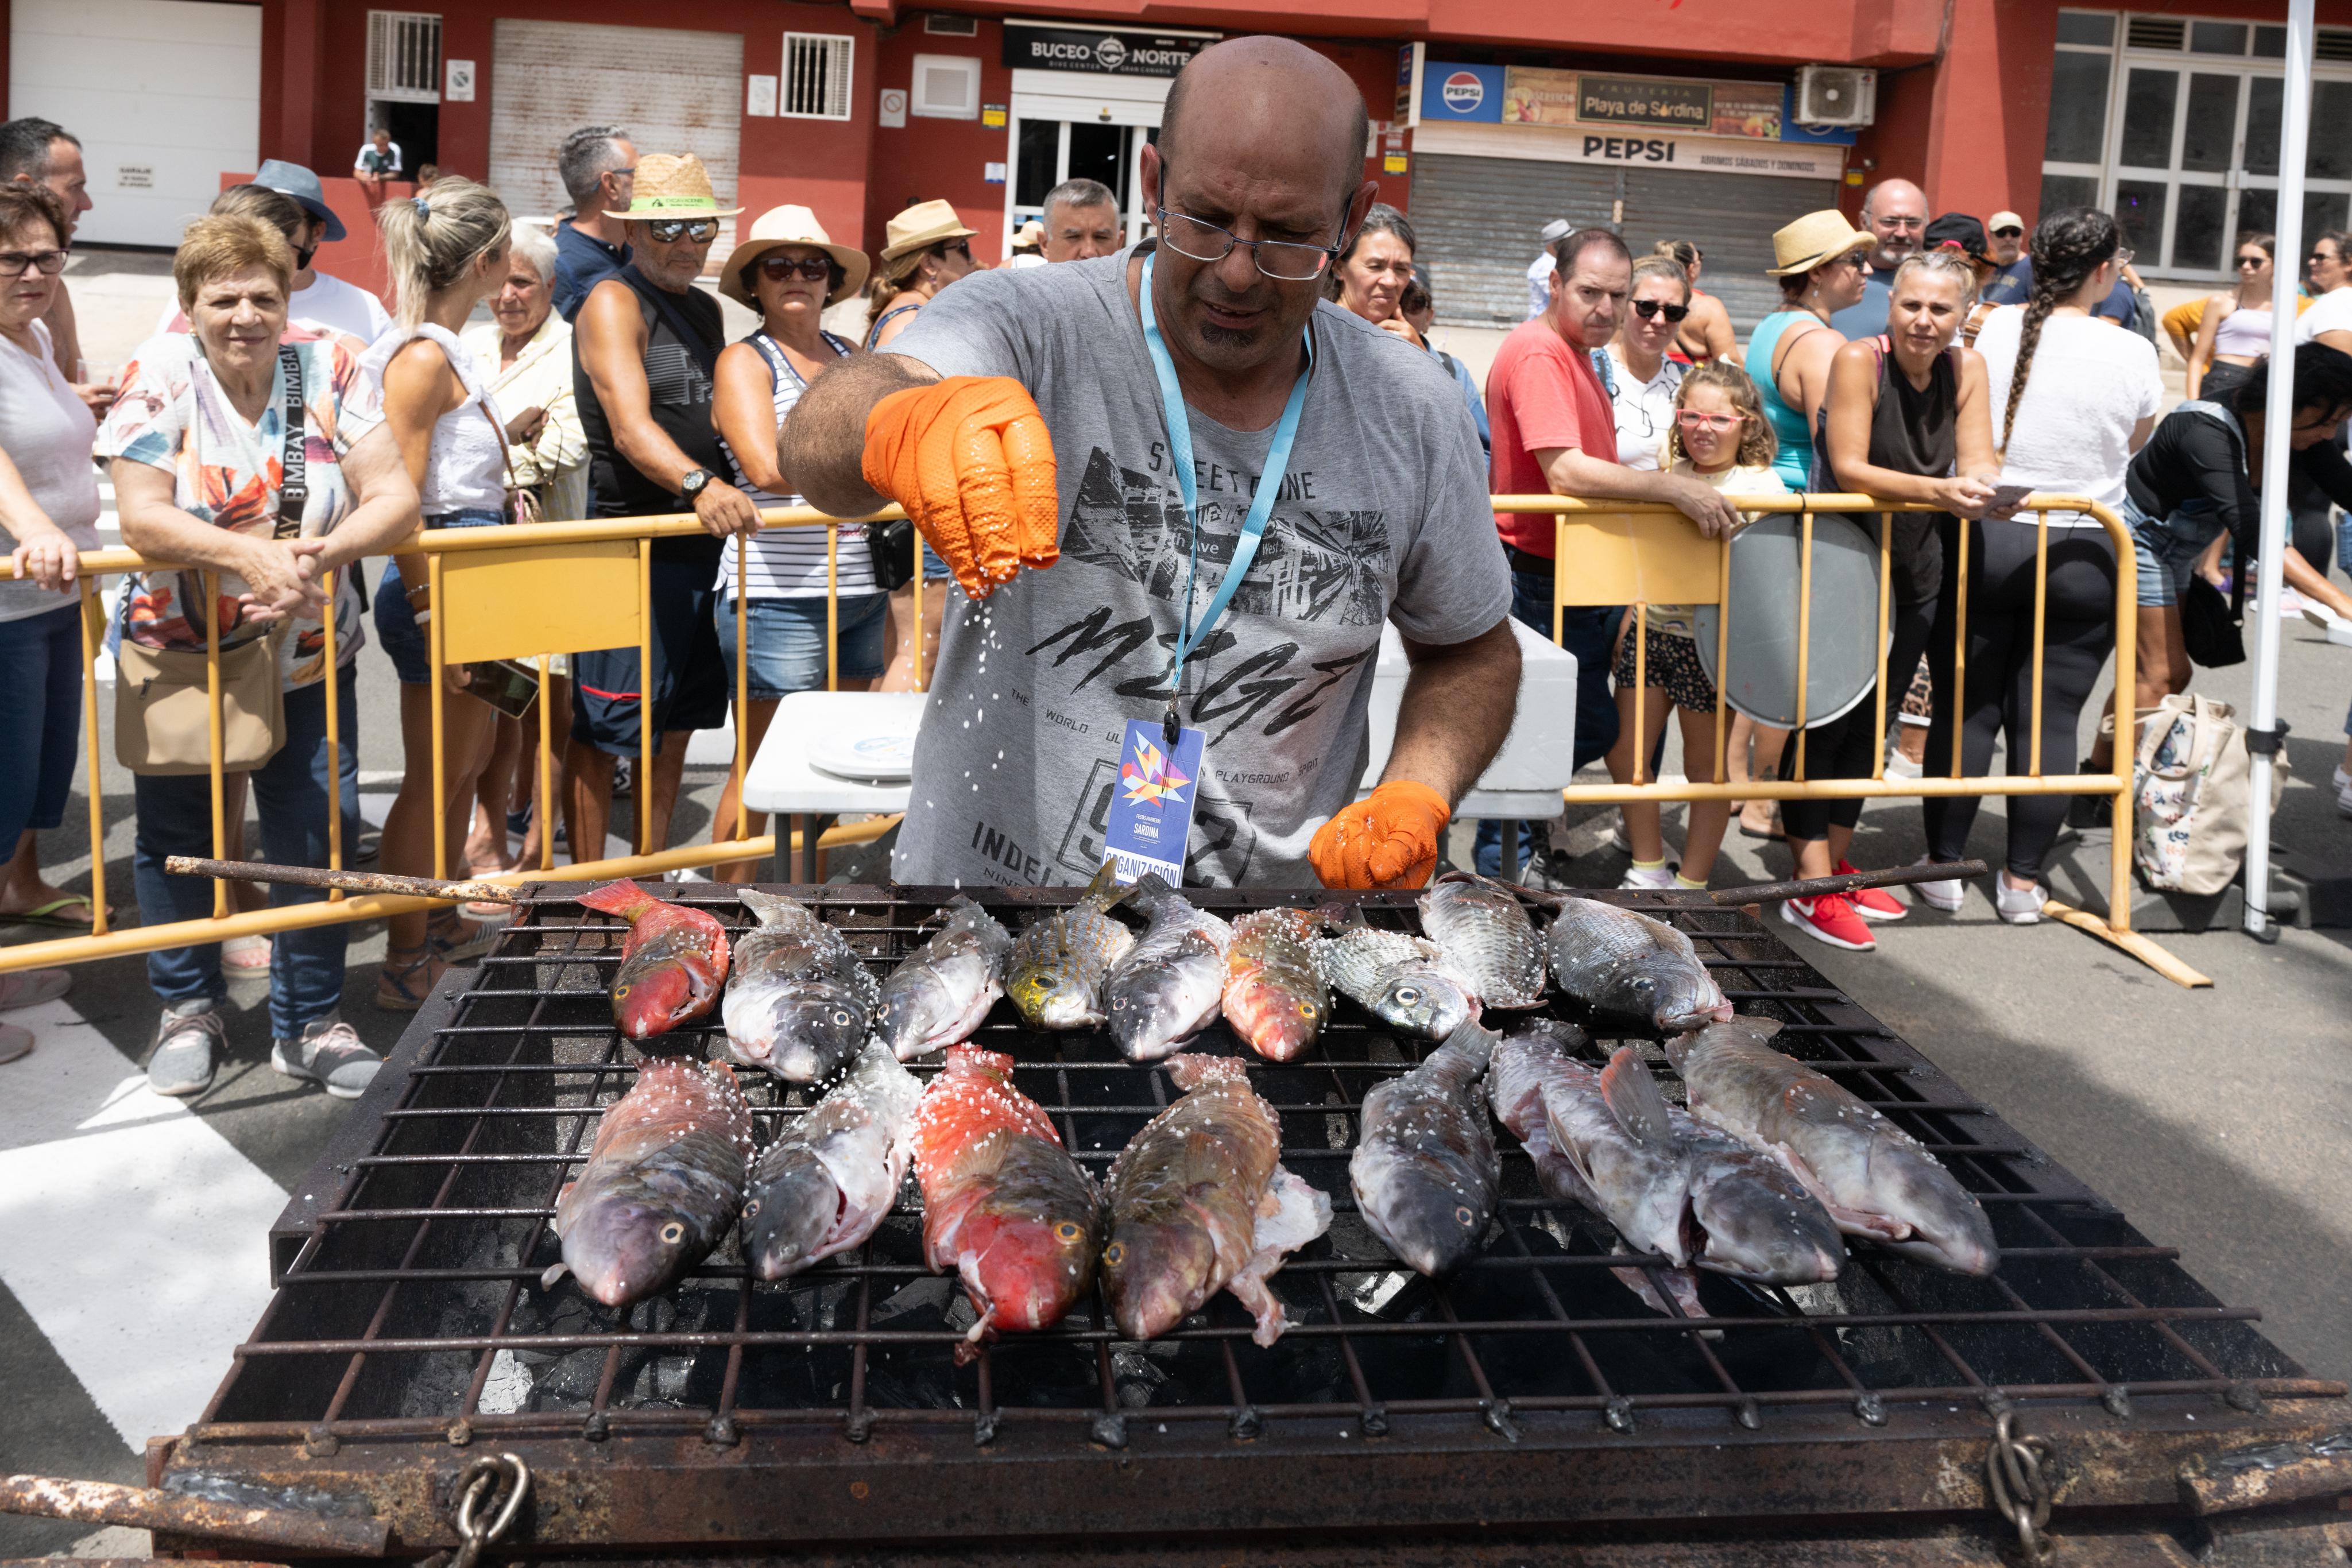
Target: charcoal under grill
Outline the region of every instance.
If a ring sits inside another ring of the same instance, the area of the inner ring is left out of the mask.
[[[537,1476],[530,1509],[500,1552],[547,1558],[803,1552],[945,1562],[1129,1553],[1211,1562],[1235,1542],[1302,1561],[1502,1561],[1570,1527],[1586,1562],[1675,1540],[1691,1552],[1840,1542],[1937,1562],[1987,1561],[2001,1533],[1986,1498],[1983,1458],[2000,1414],[2048,1443],[2059,1534],[2118,1542],[2206,1539],[2236,1513],[2182,1476],[2302,1472],[2228,1455],[2352,1452],[2343,1385],[2313,1379],[2099,1198],[1742,914],[1669,895],[1622,895],[1686,931],[1739,1011],[1784,1020],[1779,1045],[1828,1072],[1923,1141],[1985,1202],[2003,1250],[2000,1272],[1981,1281],[1943,1274],[1859,1241],[1833,1285],[1769,1291],[1703,1276],[1704,1322],[1651,1312],[1611,1271],[1630,1263],[1603,1220],[1540,1192],[1529,1160],[1504,1133],[1505,1198],[1482,1258],[1443,1284],[1402,1270],[1356,1214],[1346,1176],[1363,1092],[1427,1053],[1342,1001],[1314,1052],[1251,1074],[1281,1117],[1286,1166],[1332,1196],[1334,1225],[1272,1281],[1294,1324],[1270,1350],[1252,1343],[1248,1314],[1223,1294],[1161,1341],[1123,1341],[1097,1291],[1051,1333],[997,1339],[968,1367],[952,1361],[972,1313],[959,1286],[925,1270],[913,1185],[868,1245],[778,1285],[751,1281],[730,1244],[664,1296],[619,1312],[537,1278],[557,1257],[551,1207],[640,1058],[612,1027],[606,997],[623,928],[542,885],[476,970],[455,973],[428,1004],[272,1234],[276,1296],[199,1424],[150,1459],[166,1489],[383,1517],[404,1554],[446,1547],[453,1478],[483,1451],[513,1451]],[[1106,1036],[1031,1033],[1001,1004],[977,1040],[1016,1059],[1015,1079],[1096,1175],[1173,1093],[1163,1071],[1123,1062]],[[919,944],[946,888],[798,887],[881,974]],[[746,1070],[762,1143],[813,1097]],[[665,890],[740,930],[749,920],[729,887],[697,883]],[[1016,928],[1074,894],[1024,889],[982,898]],[[1409,895],[1366,895],[1373,923],[1418,928]],[[656,1043],[724,1059],[716,1021]],[[1229,918],[1274,898],[1207,890],[1193,896]],[[1607,1052],[1620,1033],[1555,999]],[[1220,1025],[1196,1049],[1247,1053]],[[1654,1042],[1644,1051],[1671,1093],[1673,1072]],[[2296,1531],[2334,1530],[2305,1509]]]

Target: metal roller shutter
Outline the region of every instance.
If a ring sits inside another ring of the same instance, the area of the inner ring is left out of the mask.
[[[490,182],[518,215],[553,215],[569,204],[555,166],[562,138],[580,126],[603,122],[629,131],[640,154],[694,152],[705,164],[722,206],[734,205],[738,186],[743,41],[739,34],[500,19],[495,21]],[[722,259],[733,246],[734,219],[726,219],[711,256]]]
[[[1517,323],[1527,316],[1526,270],[1539,250],[1538,236],[1545,224],[1563,216],[1578,226],[1610,224],[1619,192],[1619,172],[1606,166],[1441,154],[1414,155],[1409,215],[1418,241],[1416,257],[1426,269],[1440,317],[1447,321]]]
[[[1751,175],[1627,169],[1624,172],[1624,215],[1622,232],[1638,256],[1662,238],[1689,239],[1706,254],[1702,287],[1723,300],[1742,340],[1759,319],[1780,306],[1778,282],[1763,273],[1773,262],[1771,234],[1804,214],[1837,205],[1838,187],[1834,182]]]

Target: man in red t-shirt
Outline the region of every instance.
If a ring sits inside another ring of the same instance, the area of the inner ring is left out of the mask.
[[[1607,229],[1584,227],[1556,242],[1549,307],[1512,331],[1500,345],[1488,372],[1486,396],[1491,433],[1490,485],[1496,495],[1569,494],[1585,497],[1670,502],[1711,538],[1726,537],[1737,524],[1737,513],[1718,492],[1699,481],[1662,472],[1632,470],[1619,465],[1612,404],[1591,359],[1613,338],[1627,306],[1633,260],[1621,238]],[[1562,643],[1580,661],[1574,758],[1579,767],[1605,754],[1616,741],[1620,724],[1609,681],[1614,639],[1623,607],[1569,607],[1562,617]],[[1514,572],[1514,615],[1549,638],[1551,632],[1555,519],[1549,514],[1497,514],[1497,525]],[[1499,862],[1499,828],[1484,824],[1478,843],[1481,870]]]

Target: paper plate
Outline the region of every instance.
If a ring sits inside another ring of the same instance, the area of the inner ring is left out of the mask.
[[[845,780],[898,784],[911,779],[916,736],[911,729],[904,732],[858,736],[824,736],[811,742],[807,761],[816,770]]]
[[[1725,691],[1728,706],[1759,723],[1785,728],[1794,725],[1797,714],[1798,606],[1801,597],[1801,524],[1796,515],[1778,514],[1760,519],[1736,537],[1731,550],[1728,665],[1734,675]],[[1816,514],[1804,713],[1809,729],[1843,716],[1874,690],[1877,668],[1878,549],[1874,538],[1843,517]],[[1717,606],[1699,605],[1693,623],[1699,659],[1710,681],[1720,681],[1717,668]]]

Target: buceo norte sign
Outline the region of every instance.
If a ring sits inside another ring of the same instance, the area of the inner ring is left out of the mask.
[[[1008,68],[1171,78],[1200,51],[1218,40],[1218,35],[1107,31],[1092,28],[1065,28],[1008,24],[1003,27],[1003,63]]]

